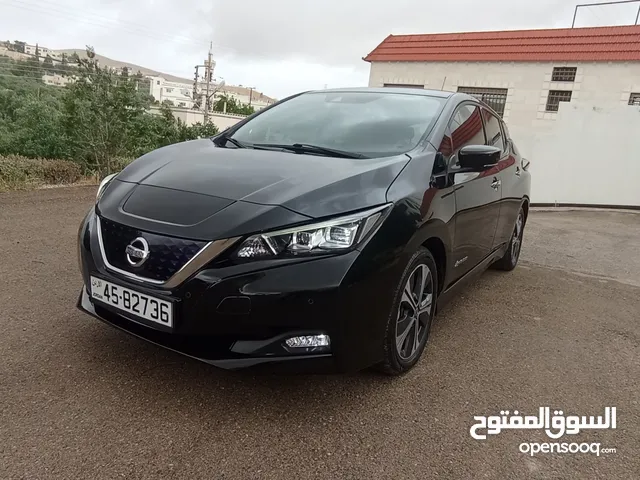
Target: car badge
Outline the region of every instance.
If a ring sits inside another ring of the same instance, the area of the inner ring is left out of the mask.
[[[150,251],[148,243],[144,238],[138,237],[131,242],[126,248],[125,250],[127,262],[132,266],[139,267],[144,264],[150,255]]]

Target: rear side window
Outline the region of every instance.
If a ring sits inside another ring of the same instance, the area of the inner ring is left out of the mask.
[[[482,109],[487,140],[486,144],[499,148],[504,155],[505,149],[505,141],[499,119],[487,110]]]
[[[457,164],[457,153],[463,147],[469,145],[481,145],[485,144],[485,139],[480,111],[478,107],[471,104],[460,106],[451,119],[441,145],[440,150],[447,162],[453,165]]]

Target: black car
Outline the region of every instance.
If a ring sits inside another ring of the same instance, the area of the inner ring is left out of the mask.
[[[530,175],[501,118],[487,106],[468,95],[427,90],[359,88],[307,92],[287,98],[243,120],[217,136],[168,146],[144,155],[100,185],[95,203],[79,228],[78,252],[84,283],[77,307],[105,322],[151,342],[220,367],[232,369],[263,365],[347,372],[375,366],[387,374],[401,374],[416,364],[423,352],[436,309],[470,278],[491,266],[510,271],[517,263],[529,206]]]

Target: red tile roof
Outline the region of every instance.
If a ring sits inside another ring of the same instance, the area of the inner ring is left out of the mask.
[[[413,62],[446,61],[569,61],[573,62],[588,61],[640,61],[640,25],[585,28],[525,30],[463,33],[404,35],[390,35],[368,55],[363,60],[370,62],[398,61]]]

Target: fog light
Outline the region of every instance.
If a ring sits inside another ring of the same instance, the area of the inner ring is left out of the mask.
[[[286,340],[286,345],[291,348],[302,348],[325,347],[330,347],[330,339],[328,335],[321,334],[321,335],[300,336],[292,337]]]

